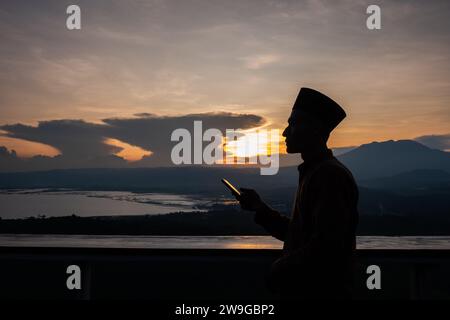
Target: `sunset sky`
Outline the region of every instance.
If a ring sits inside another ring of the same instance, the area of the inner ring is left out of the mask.
[[[0,146],[16,150],[19,156],[70,154],[73,150],[109,154],[135,147],[129,154],[149,154],[171,138],[167,136],[148,137],[168,130],[144,132],[147,136],[139,136],[134,123],[171,124],[166,128],[189,123],[180,121],[192,114],[218,113],[219,121],[211,114],[206,117],[217,126],[284,128],[300,86],[312,87],[329,95],[343,106],[348,116],[335,132],[330,141],[332,147],[353,146],[373,141],[410,139],[426,135],[448,135],[450,131],[450,1],[377,1],[382,13],[382,30],[366,29],[366,7],[374,1],[261,1],[188,0],[120,1],[3,1],[0,5],[0,109]],[[66,6],[77,3],[81,8],[82,30],[66,30]]]

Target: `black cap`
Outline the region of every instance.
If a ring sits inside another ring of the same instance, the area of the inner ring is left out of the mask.
[[[326,129],[330,132],[346,117],[346,113],[337,103],[327,96],[316,90],[308,88],[301,88],[296,100],[293,106],[293,109],[300,110],[312,115],[323,123]]]

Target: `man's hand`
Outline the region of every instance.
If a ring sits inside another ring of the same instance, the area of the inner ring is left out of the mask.
[[[240,188],[241,192],[241,194],[237,199],[240,203],[242,209],[252,211],[256,211],[261,208],[265,206],[265,204],[255,190],[251,189],[244,188]]]

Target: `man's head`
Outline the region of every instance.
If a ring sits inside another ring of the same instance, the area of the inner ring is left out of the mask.
[[[287,153],[300,153],[311,149],[320,144],[326,145],[330,133],[346,116],[345,112],[335,101],[315,90],[307,88],[302,88],[299,93],[294,105],[290,116],[288,120],[288,125],[282,134],[286,139]]]

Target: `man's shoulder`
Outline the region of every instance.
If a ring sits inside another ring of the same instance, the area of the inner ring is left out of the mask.
[[[337,178],[354,180],[353,176],[350,170],[341,162],[337,158],[333,157],[318,164],[314,171],[312,176],[319,178]]]

